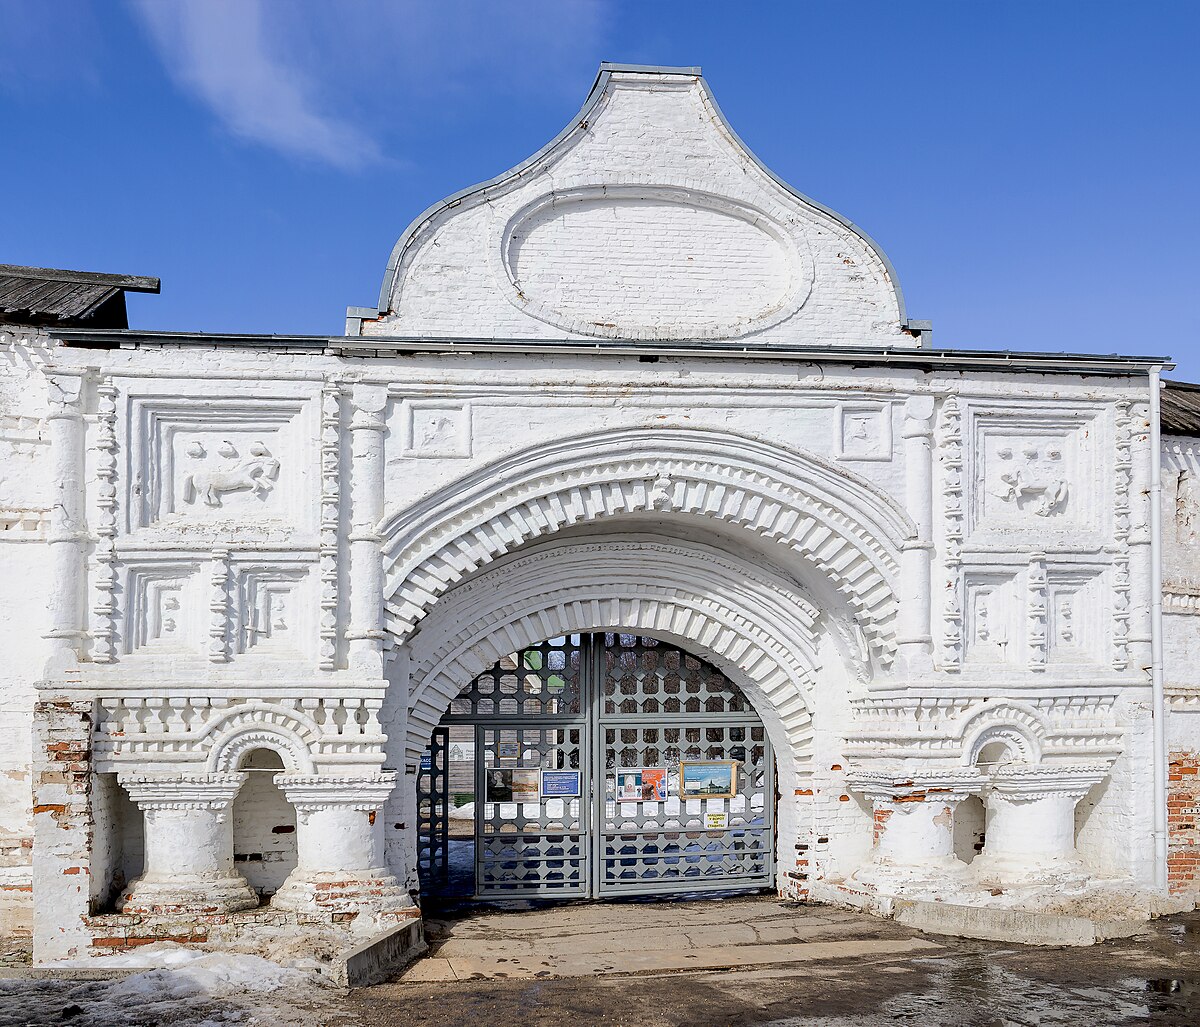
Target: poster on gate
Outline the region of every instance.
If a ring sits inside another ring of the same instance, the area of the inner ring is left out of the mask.
[[[575,797],[580,795],[580,771],[565,771],[543,770],[541,777],[541,795],[547,797]]]
[[[616,774],[616,797],[621,802],[641,801],[664,801],[667,796],[668,774],[666,768],[628,768],[618,770]]]

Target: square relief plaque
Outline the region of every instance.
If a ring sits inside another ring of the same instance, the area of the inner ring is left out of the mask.
[[[1100,529],[1100,512],[1096,495],[1107,494],[1098,480],[1094,451],[1097,428],[1095,417],[1028,414],[1012,415],[973,411],[969,460],[970,504],[969,534],[1017,534],[1039,544],[1048,536],[1086,544],[1089,540],[1079,533],[1091,533],[1093,542]]]
[[[841,403],[838,407],[835,441],[835,456],[842,460],[888,460],[892,458],[891,404],[869,403]]]
[[[405,456],[422,458],[462,458],[471,456],[471,417],[469,404],[426,400],[412,400],[405,403]]]

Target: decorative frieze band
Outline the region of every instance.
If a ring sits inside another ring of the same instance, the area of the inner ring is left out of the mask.
[[[340,454],[342,387],[336,380],[327,379],[321,393],[321,420],[319,560],[320,588],[319,609],[319,646],[318,659],[320,670],[334,670],[337,666],[338,609],[339,605],[338,572],[339,532],[341,497]]]
[[[97,386],[98,403],[96,429],[96,443],[97,511],[95,529],[95,571],[92,583],[92,662],[109,663],[116,658],[116,634],[114,624],[116,614],[115,553],[117,507],[117,443],[116,438],[117,390],[110,377],[104,376]]]
[[[208,657],[210,661],[216,663],[227,662],[229,658],[229,612],[230,608],[229,591],[230,553],[225,549],[214,549],[212,552],[209,582],[209,638]]]
[[[957,397],[950,395],[942,403],[939,439],[939,454],[942,467],[943,502],[942,563],[945,575],[943,608],[939,660],[943,670],[956,670],[961,667],[963,656],[962,546],[964,537],[963,474],[963,439],[961,410]]]
[[[1027,667],[1031,671],[1045,671],[1048,655],[1047,621],[1048,581],[1045,553],[1034,553],[1030,555],[1027,576],[1027,599],[1026,606],[1028,657]]]

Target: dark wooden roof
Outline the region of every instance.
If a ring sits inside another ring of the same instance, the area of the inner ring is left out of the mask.
[[[128,324],[124,294],[128,291],[159,293],[160,281],[156,278],[95,273],[0,264],[0,324],[35,326],[104,328],[127,328]]]
[[[1160,404],[1160,420],[1161,430],[1164,434],[1187,435],[1200,435],[1200,384],[1164,380]]]

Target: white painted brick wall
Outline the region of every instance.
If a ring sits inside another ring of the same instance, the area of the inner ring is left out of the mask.
[[[275,773],[267,771],[248,771],[248,778],[239,791],[233,806],[233,822],[235,867],[260,894],[269,895],[276,891],[297,863],[297,820],[295,810],[274,782]]]
[[[616,73],[587,124],[518,179],[464,199],[426,224],[408,247],[386,317],[364,324],[364,334],[537,338],[602,336],[624,338],[752,337],[756,343],[803,345],[866,344],[913,345],[913,338],[901,332],[895,286],[881,257],[853,230],[779,186],[731,138],[698,79]],[[786,293],[789,281],[801,291],[771,316],[758,316],[765,300]],[[515,288],[503,266],[513,230],[518,239]],[[734,218],[707,208],[709,196],[734,203],[744,215]],[[523,222],[525,208],[549,197],[554,205]],[[572,191],[604,189],[609,198],[578,201]]]

